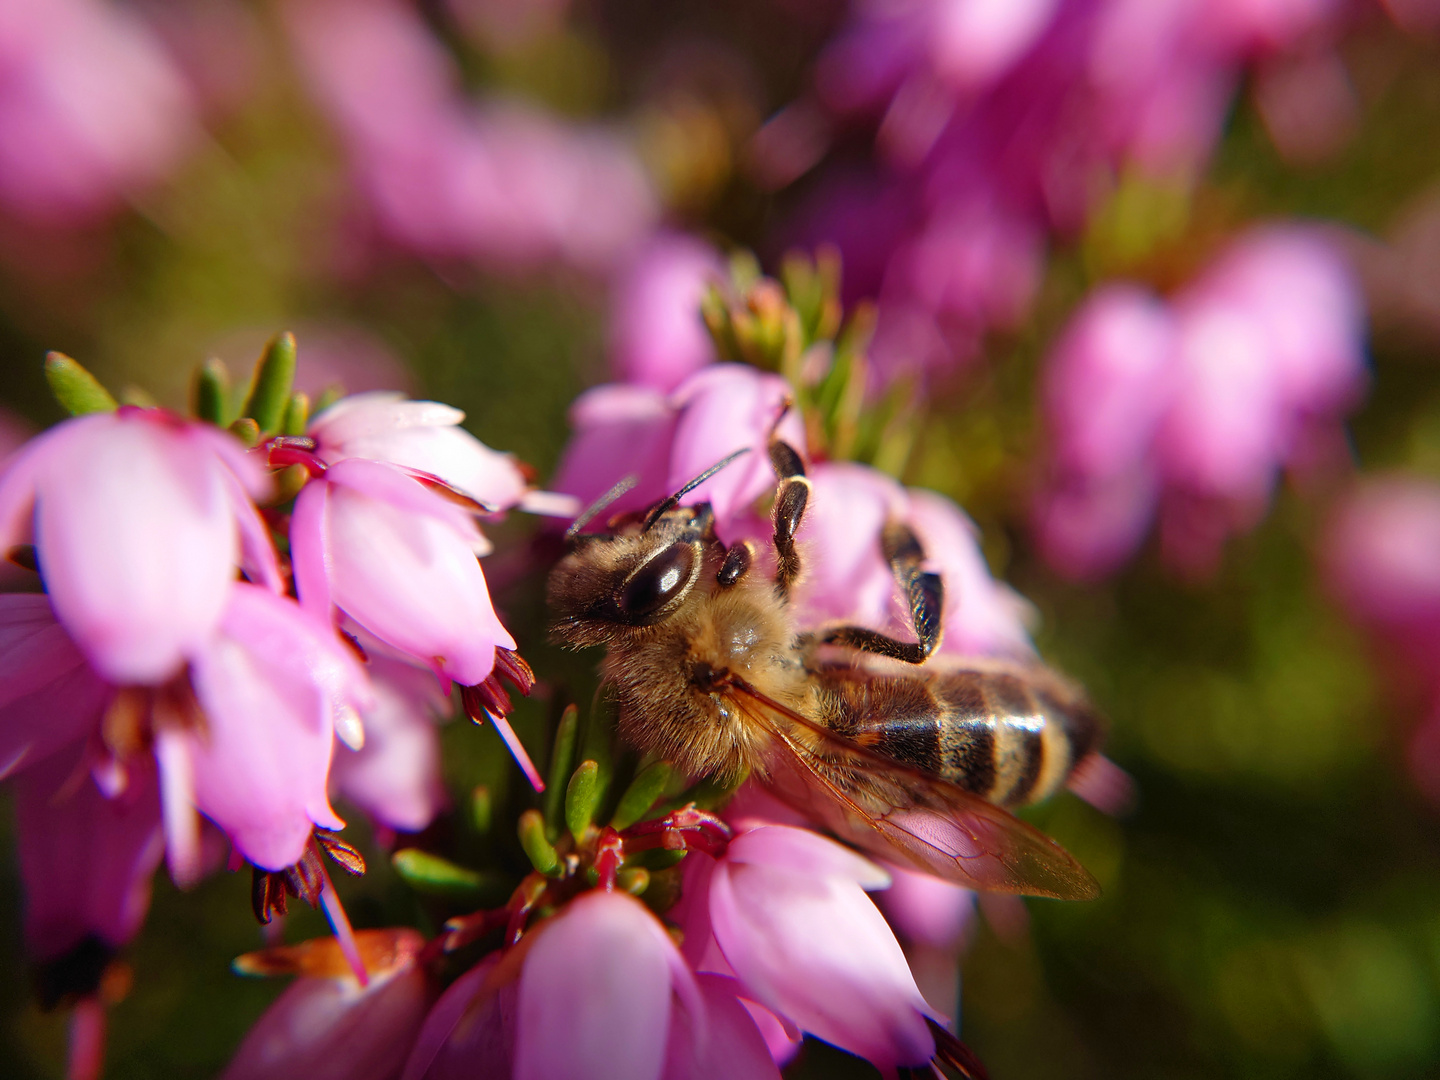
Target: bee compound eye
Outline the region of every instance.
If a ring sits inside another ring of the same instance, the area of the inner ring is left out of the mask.
[[[691,544],[682,542],[672,545],[644,564],[633,574],[620,591],[617,603],[621,613],[631,617],[642,617],[652,614],[681,592],[692,576],[695,558],[695,552]]]

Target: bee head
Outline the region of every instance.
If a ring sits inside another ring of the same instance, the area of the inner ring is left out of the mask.
[[[551,570],[546,597],[555,617],[553,632],[564,643],[577,647],[607,643],[627,630],[651,627],[671,617],[684,603],[700,579],[708,549],[718,546],[713,534],[713,517],[707,504],[696,507],[671,508],[646,529],[636,529],[633,524],[615,533],[575,536],[571,551]]]
[[[575,647],[607,643],[627,631],[651,627],[673,616],[695,589],[709,554],[722,549],[714,533],[714,517],[708,502],[687,508],[679,505],[680,499],[747,451],[747,447],[728,456],[640,515],[626,515],[611,520],[609,533],[584,534],[580,530],[635,483],[628,476],[588,508],[566,532],[572,548],[550,573],[546,598],[556,618],[551,630],[560,641]]]

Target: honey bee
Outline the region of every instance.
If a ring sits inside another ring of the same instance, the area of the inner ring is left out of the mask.
[[[1080,689],[1039,663],[957,662],[935,654],[942,636],[943,582],[923,569],[925,554],[913,531],[897,520],[887,524],[879,541],[908,604],[916,641],[908,643],[856,625],[805,632],[796,625],[789,599],[803,567],[795,539],[811,492],[802,460],[793,448],[771,436],[770,456],[779,480],[773,510],[774,578],[760,572],[750,542],[726,546],[717,538],[710,505],[680,506],[683,497],[739,454],[731,456],[646,512],[612,520],[608,533],[580,533],[595,508],[570,528],[571,547],[547,582],[555,636],[570,647],[606,646],[602,676],[615,690],[620,738],[694,776],[738,777],[748,772],[807,818],[869,853],[975,889],[1074,899],[1093,899],[1100,890],[1090,874],[1058,844],[1007,810],[1053,794],[1100,741],[1102,724]]]

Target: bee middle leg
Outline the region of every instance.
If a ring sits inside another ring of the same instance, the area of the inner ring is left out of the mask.
[[[773,545],[778,559],[774,582],[776,591],[782,599],[787,598],[792,587],[800,575],[801,564],[794,538],[803,519],[808,502],[810,487],[801,455],[786,442],[772,436],[769,448],[771,462],[779,480],[773,511]]]
[[[917,642],[904,642],[864,627],[846,626],[833,629],[823,638],[826,643],[842,645],[913,664],[923,663],[939,646],[943,635],[943,584],[939,576],[921,569],[926,554],[910,526],[892,520],[881,530],[882,551],[905,595]]]

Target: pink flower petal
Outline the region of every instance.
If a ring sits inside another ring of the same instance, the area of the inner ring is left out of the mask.
[[[11,594],[0,596],[0,779],[40,761],[65,745],[83,740],[98,724],[109,690],[90,669],[70,639],[56,621],[47,597],[37,594]]]
[[[517,1005],[516,963],[514,956],[496,951],[456,980],[444,993],[428,1015],[405,1065],[401,1080],[511,1080]]]
[[[315,824],[330,829],[344,827],[329,805],[326,786],[333,743],[337,697],[343,693],[349,705],[368,704],[368,691],[337,638],[306,616],[295,603],[238,583],[219,636],[192,661],[192,681],[208,722],[204,731],[182,731],[179,735],[193,770],[196,807],[225,831],[245,857],[258,866],[276,871],[296,862]]]
[[[844,876],[824,877],[795,872],[787,863],[730,863],[728,856],[717,865],[709,890],[710,914],[716,939],[749,996],[796,1023],[803,1030],[867,1058],[883,1068],[928,1063],[935,1049],[924,1017],[930,1014],[890,928],[860,886]]]
[[[697,980],[707,1022],[707,1036],[702,1039],[694,1029],[688,1010],[672,1010],[670,1034],[663,1080],[779,1080],[779,1070],[755,1021],[737,996],[740,988],[733,978],[709,974],[697,976]]]
[[[330,589],[334,603],[372,634],[421,663],[427,663],[463,685],[477,684],[490,674],[496,646],[514,649],[516,643],[494,613],[483,571],[470,546],[470,537],[441,516],[430,516],[351,487],[336,487],[329,494]],[[401,478],[423,495],[442,502],[411,479]],[[333,468],[373,464],[351,460]]]
[[[678,972],[687,970],[663,927],[637,900],[623,893],[590,892],[571,902],[567,909],[546,926],[528,953],[520,980],[516,1037],[515,1080],[563,1080],[568,1077],[625,1080],[658,1080],[662,1072],[672,1007],[672,986]]]
[[[138,930],[149,904],[151,880],[163,852],[156,770],[141,757],[132,764],[127,790],[118,798],[105,798],[85,774],[79,753],[54,755],[17,776],[14,783],[17,844],[26,897],[26,937],[31,952],[42,961],[60,956],[91,934],[115,948],[128,942]]]

